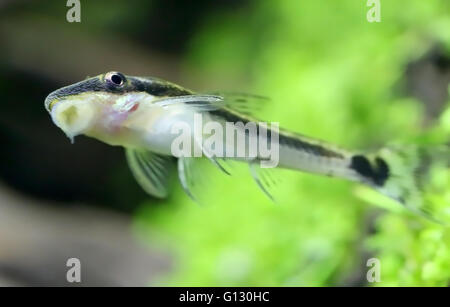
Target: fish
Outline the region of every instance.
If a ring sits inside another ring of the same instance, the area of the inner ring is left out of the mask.
[[[154,77],[129,76],[114,70],[61,88],[49,94],[45,100],[45,107],[54,123],[73,141],[76,136],[83,135],[96,139],[110,145],[123,147],[130,169],[139,185],[150,195],[157,198],[166,198],[170,191],[169,179],[173,168],[177,168],[179,180],[187,195],[196,200],[192,188],[196,179],[196,160],[204,156],[222,172],[231,175],[224,165],[224,161],[233,160],[248,164],[252,177],[267,196],[273,199],[270,190],[270,168],[281,168],[345,179],[368,186],[396,201],[412,211],[431,217],[433,213],[424,196],[423,188],[433,165],[450,165],[449,145],[427,147],[411,144],[386,146],[374,151],[364,151],[348,150],[327,142],[282,129],[275,125],[261,124],[253,114],[271,100],[262,96],[238,93],[216,93],[208,94],[198,93],[168,81]],[[232,142],[222,135],[215,138],[215,148],[206,146],[204,128],[209,125],[225,130],[229,123],[235,124],[235,131],[243,142]],[[174,154],[174,143],[178,142],[180,135],[174,132],[181,122],[188,131],[184,137],[186,151],[197,151],[196,155]],[[195,124],[199,117],[203,120],[197,134]],[[267,152],[276,156],[276,161],[271,161]],[[253,143],[258,148],[250,154]],[[271,145],[262,150],[264,142]],[[245,154],[235,155],[240,150]]]

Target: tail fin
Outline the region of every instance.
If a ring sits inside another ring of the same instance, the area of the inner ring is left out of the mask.
[[[384,170],[384,180],[370,183],[381,193],[400,202],[407,208],[415,212],[425,216],[437,222],[450,225],[450,146],[448,145],[425,147],[427,146],[409,145],[396,145],[384,148],[369,158],[377,163],[379,169]]]

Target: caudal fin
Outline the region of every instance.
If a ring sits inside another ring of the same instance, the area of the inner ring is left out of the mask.
[[[415,212],[425,216],[437,222],[450,225],[450,145],[444,145],[440,146],[396,145],[395,146],[385,147],[369,158],[377,165],[378,172],[378,182],[373,182],[370,184],[383,194],[398,201],[407,208]]]

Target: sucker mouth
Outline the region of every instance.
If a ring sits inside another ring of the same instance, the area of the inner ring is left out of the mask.
[[[58,94],[58,91],[54,91],[47,96],[45,100],[45,106],[46,110],[50,113],[54,105],[59,102],[65,99],[62,97],[60,98]]]
[[[62,100],[54,99],[50,101],[50,99],[48,102],[46,101],[45,105],[48,112],[51,112],[52,109],[55,104],[61,101]]]
[[[50,113],[53,121],[59,128],[63,130],[73,143],[74,137],[83,133],[91,127],[95,114],[95,106],[91,103],[81,100],[68,100],[60,101],[56,104],[54,99],[49,106]]]

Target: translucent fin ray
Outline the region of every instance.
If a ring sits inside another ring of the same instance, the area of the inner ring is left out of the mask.
[[[141,187],[149,194],[155,197],[164,198],[168,196],[169,190],[169,180],[173,166],[173,157],[159,155],[148,151],[143,151],[126,148],[125,151],[128,163],[134,177]]]

